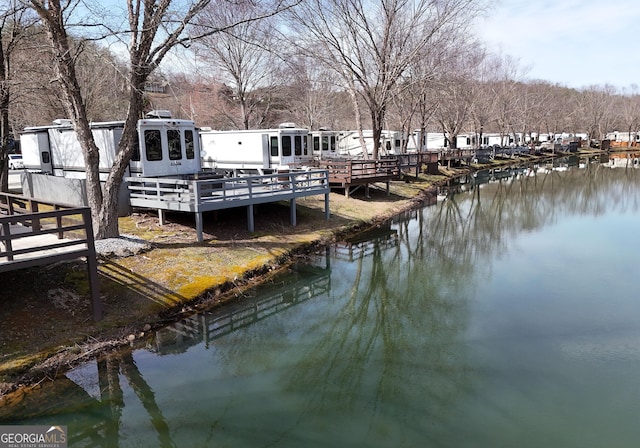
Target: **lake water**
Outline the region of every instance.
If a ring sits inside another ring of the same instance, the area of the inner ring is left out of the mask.
[[[201,314],[155,334],[143,347],[77,368],[10,410],[0,410],[0,424],[47,424],[68,426],[72,446],[179,447],[623,447],[640,446],[640,304],[638,264],[640,257],[640,171],[635,164],[615,160],[604,163],[574,158],[548,165],[478,174],[441,193],[442,200],[350,241],[342,242],[222,311]]]

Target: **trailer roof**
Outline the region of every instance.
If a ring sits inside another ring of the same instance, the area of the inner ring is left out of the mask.
[[[73,124],[64,122],[66,123],[60,124],[56,124],[54,123],[49,125],[39,126],[26,127],[20,133],[25,133],[41,131],[52,129],[65,130],[73,130]],[[120,128],[124,127],[124,121],[111,121],[107,122],[94,122],[90,123],[91,129],[107,129]]]

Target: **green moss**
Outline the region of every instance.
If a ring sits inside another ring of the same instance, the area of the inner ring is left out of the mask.
[[[64,279],[64,283],[81,295],[86,296],[90,295],[90,287],[89,282],[88,273],[86,269],[79,269],[75,268],[67,271]]]
[[[191,278],[190,283],[184,285],[179,289],[178,293],[182,296],[188,299],[193,299],[199,297],[207,292],[216,288],[230,280],[226,277],[221,275],[216,275],[212,276],[202,276]]]

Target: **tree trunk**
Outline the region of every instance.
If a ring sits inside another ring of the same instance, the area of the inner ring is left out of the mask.
[[[4,50],[4,45],[0,40],[0,80],[2,80],[0,87],[0,191],[4,192],[8,192],[9,187],[8,176],[9,178],[8,165],[8,139],[10,134],[9,123],[9,107],[10,95],[8,77],[10,67],[8,56]]]
[[[132,88],[130,95],[130,106],[125,123],[121,139],[118,146],[118,151],[106,182],[104,186],[104,199],[98,217],[98,225],[95,229],[97,239],[114,238],[119,237],[118,214],[118,204],[119,192],[122,185],[125,173],[134,151],[135,146],[137,142],[137,123],[139,118],[142,114],[142,88]],[[138,78],[137,82],[142,82],[143,76]]]
[[[363,157],[366,161],[369,157],[364,137],[362,124],[362,120],[356,94],[355,88],[349,88],[348,92],[352,101],[354,109],[355,120],[359,138],[359,142],[363,152]]]
[[[374,144],[372,157],[375,161],[379,159],[381,143],[381,139],[383,127],[385,112],[383,108],[372,108],[371,118],[372,122],[372,128]]]

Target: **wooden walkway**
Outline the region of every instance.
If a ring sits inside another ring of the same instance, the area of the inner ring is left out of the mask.
[[[93,318],[99,321],[102,317],[102,309],[99,293],[96,256],[90,209],[86,207],[73,207],[62,204],[40,201],[14,194],[0,193],[0,272],[4,272],[85,257],[87,261],[87,267],[91,293],[91,306]]]

